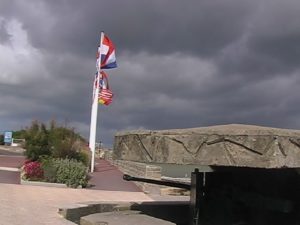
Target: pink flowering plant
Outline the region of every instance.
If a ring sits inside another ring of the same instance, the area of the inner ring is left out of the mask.
[[[22,174],[22,178],[28,180],[42,180],[43,178],[43,171],[41,163],[37,161],[29,161],[24,164]]]

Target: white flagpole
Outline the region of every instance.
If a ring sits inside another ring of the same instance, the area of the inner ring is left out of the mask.
[[[101,73],[101,51],[103,39],[103,32],[101,32],[100,45],[98,52],[100,49],[99,59],[98,61],[99,65],[97,65],[97,74],[98,72],[97,81],[97,85],[95,91],[92,105],[91,116],[90,132],[89,145],[90,149],[92,153],[91,166],[91,172],[94,172],[95,157],[96,133],[97,125],[98,107],[99,89],[99,85]]]

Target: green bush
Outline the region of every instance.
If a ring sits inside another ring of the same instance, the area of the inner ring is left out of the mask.
[[[74,187],[75,188],[79,186],[86,187],[88,182],[88,169],[83,163],[73,159],[60,159],[48,158],[44,158],[42,161],[42,165],[44,172],[44,177],[48,182],[52,182],[63,183],[70,187]]]
[[[75,159],[80,162],[82,162],[85,166],[89,167],[89,166],[91,162],[91,156],[90,151],[79,151],[81,152],[76,152],[78,153],[74,156],[74,160]]]
[[[27,158],[33,161],[35,161],[39,159],[41,155],[50,155],[50,151],[48,143],[48,135],[49,135],[45,125],[42,123],[37,122],[39,121],[33,121],[30,128],[26,131],[25,137],[26,141],[25,148],[26,149],[25,154]]]
[[[55,183],[57,182],[56,175],[57,166],[54,164],[58,163],[52,158],[47,156],[45,156],[40,159],[42,166],[42,167],[44,174],[44,180],[47,182]]]
[[[13,130],[13,135],[14,139],[25,139],[26,134],[26,130],[24,129],[20,129],[22,130],[14,131]]]
[[[65,126],[61,126],[57,125],[53,119],[48,127],[43,123],[37,121],[33,121],[30,127],[25,130],[22,130],[19,135],[24,135],[26,140],[25,149],[26,149],[25,154],[27,158],[33,161],[39,160],[42,157],[47,156],[55,158],[64,158],[75,159],[82,162],[87,166],[89,163],[90,158],[88,154],[85,153],[86,143],[84,139],[71,128]]]
[[[71,187],[76,187],[80,186],[85,187],[87,184],[87,167],[84,166],[84,164],[75,160],[70,159],[63,159],[65,160],[61,160],[61,162],[58,166],[56,173],[56,177],[58,182],[60,183],[64,183]]]

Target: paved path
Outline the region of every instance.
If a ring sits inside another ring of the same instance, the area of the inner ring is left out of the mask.
[[[126,181],[123,180],[123,173],[119,171],[116,167],[112,165],[108,162],[104,160],[98,159],[96,159],[95,164],[95,168],[94,172],[90,174],[91,178],[89,182],[92,186],[90,189],[100,190],[121,191],[137,192],[141,192],[141,189],[134,184],[134,182],[130,182]]]
[[[94,186],[89,189],[77,189],[37,186],[19,185],[19,172],[9,171],[18,168],[23,164],[25,159],[23,156],[10,155],[5,155],[0,155],[0,225],[75,225],[75,224],[62,218],[58,213],[58,208],[71,207],[75,207],[83,205],[87,202],[105,201],[110,202],[141,202],[159,200],[171,200],[173,199],[151,196],[151,197],[143,193],[134,183],[125,181],[122,178],[123,174],[115,167],[111,165],[105,160],[96,160],[95,166],[95,170],[90,181]]]
[[[145,201],[153,201],[150,197],[146,195],[132,182],[127,182],[122,180],[122,173],[115,167],[104,160],[97,160],[95,164],[95,171],[92,175],[90,183],[94,185],[91,189],[78,189],[50,187],[19,185],[19,172],[10,171],[8,170],[20,168],[26,158],[17,154],[0,151],[0,162],[0,225],[54,225],[68,225],[73,223],[64,219],[57,213],[58,208],[76,206],[85,202],[98,201],[116,202]]]
[[[20,184],[20,172],[8,171],[0,170],[0,186],[1,184],[1,183],[14,184]],[[1,225],[1,221],[0,223]]]
[[[153,200],[142,192],[107,191],[97,190],[77,189],[63,188],[45,187],[9,184],[0,184],[0,225],[70,225],[75,223],[68,221],[61,217],[57,212],[59,208],[78,205],[80,203],[95,201],[120,202],[141,201],[151,201]]]
[[[25,157],[23,156],[18,156],[4,155],[0,155],[0,167],[6,167],[15,168],[19,168],[23,165],[25,161]]]
[[[15,153],[5,152],[1,151],[0,154],[0,184],[3,183],[16,184],[20,184],[20,172],[16,171],[24,164],[25,160],[25,157]],[[0,223],[1,225],[1,221]]]
[[[18,156],[23,155],[23,154],[19,152],[9,151],[2,148],[0,148],[0,155],[17,155]]]
[[[136,186],[133,182],[124,181],[122,178],[123,177],[123,173],[119,171],[116,167],[112,165],[108,162],[100,159],[96,159],[95,164],[95,168],[94,173],[90,173],[91,178],[89,182],[91,186],[90,189],[97,190],[123,191],[136,192],[141,192],[141,189]],[[0,148],[0,183],[6,183],[19,184],[19,172],[7,171],[7,169],[12,168],[19,168],[25,163],[25,158],[22,153],[9,151],[6,149]],[[6,167],[5,171],[1,170]]]

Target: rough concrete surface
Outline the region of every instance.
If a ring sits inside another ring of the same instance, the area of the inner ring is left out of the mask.
[[[156,224],[163,225],[175,225],[175,223],[156,218],[143,214],[142,214],[138,211],[120,211],[118,212],[114,212],[100,213],[94,214],[84,217],[81,218],[80,225],[134,225],[158,225]]]
[[[120,132],[116,134],[114,146],[114,159],[128,160],[142,162],[170,163],[179,164],[194,164],[208,166],[231,166],[246,167],[269,168],[279,168],[286,167],[295,168],[300,167],[300,131],[247,125],[232,124],[230,125],[225,125],[185,129],[181,129],[154,131],[146,130]]]

